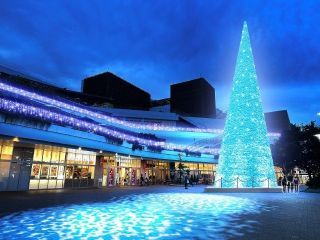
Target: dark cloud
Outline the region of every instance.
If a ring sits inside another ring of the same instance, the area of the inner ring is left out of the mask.
[[[207,1],[163,1],[9,1],[1,3],[0,18],[1,37],[0,42],[0,64],[7,66],[64,87],[79,90],[83,77],[107,70],[117,74],[151,93],[154,98],[168,97],[169,93],[169,85],[175,82],[186,80],[201,76],[206,77],[217,89],[217,105],[226,110],[233,75],[243,21],[248,21],[259,80],[263,93],[263,99],[266,110],[288,109],[292,120],[296,122],[308,121],[316,118],[316,109],[315,102],[319,101],[318,81],[320,74],[320,49],[319,45],[320,29],[319,1],[280,1],[276,0],[228,1],[223,0]],[[304,104],[304,113],[296,106]]]

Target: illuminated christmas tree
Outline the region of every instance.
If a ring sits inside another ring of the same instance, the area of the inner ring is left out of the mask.
[[[230,188],[235,187],[276,187],[276,182],[275,173],[271,154],[269,138],[268,137],[259,88],[257,82],[257,78],[247,25],[245,21],[243,28],[241,40],[234,77],[229,109],[225,126],[222,144],[216,179],[216,186],[221,188],[221,181],[218,180],[222,178],[222,187]]]

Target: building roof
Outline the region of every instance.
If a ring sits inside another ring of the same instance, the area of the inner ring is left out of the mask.
[[[133,88],[137,89],[145,93],[146,94],[151,95],[148,92],[138,87],[118,76],[112,73],[107,71],[107,72],[100,73],[93,76],[88,77],[83,80],[86,81],[92,79],[111,79],[113,81],[121,81],[129,85]]]
[[[201,77],[199,78],[194,79],[181,82],[173,84],[170,86],[173,87],[183,85],[193,84],[197,82],[200,82],[210,86],[212,89],[213,87],[205,78]]]

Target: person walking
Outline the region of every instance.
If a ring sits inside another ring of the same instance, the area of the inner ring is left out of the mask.
[[[293,191],[293,176],[290,174],[287,178],[287,189],[289,193],[290,191],[290,189],[292,193]]]
[[[188,189],[189,179],[187,173],[184,178],[185,188],[186,189]]]
[[[140,179],[140,186],[143,186],[144,185],[144,181],[143,174],[141,174]]]
[[[287,179],[285,175],[284,175],[282,179],[282,182],[283,192],[286,192],[287,184]]]
[[[299,179],[298,175],[295,175],[293,182],[294,184],[294,190],[296,193],[299,192]]]

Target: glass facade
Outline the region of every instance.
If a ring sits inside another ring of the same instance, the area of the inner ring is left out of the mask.
[[[143,163],[143,169],[144,173],[143,176],[145,179],[145,181],[147,181],[152,184],[162,184],[169,179],[170,170],[170,164],[168,161],[148,160],[144,160]]]
[[[65,158],[67,149],[62,147],[49,146],[49,145],[36,144],[34,149],[33,162],[31,170],[30,178],[29,189],[43,189],[62,188],[64,187],[65,171]]]
[[[71,149],[60,147],[37,144],[36,143],[34,151],[33,162],[30,177],[29,189],[47,189],[69,187],[84,187],[93,186],[93,182],[96,159],[96,153],[77,149]]]
[[[141,172],[141,162],[140,158],[133,157],[120,155],[116,154],[103,155],[103,171],[102,186],[106,186],[110,187],[115,186],[130,186],[139,185],[139,181]]]
[[[138,185],[139,183],[139,177],[141,173],[141,162],[140,158],[135,158],[128,156],[124,156],[116,154],[117,169],[116,180],[116,184],[121,186],[130,185]]]
[[[185,171],[189,172],[189,176],[196,182],[198,183],[209,184],[213,183],[216,170],[216,164],[202,163],[197,163],[181,162],[183,163],[176,162],[175,165],[175,171],[178,172],[179,170],[179,164],[182,164],[184,171]]]
[[[96,161],[96,154],[95,152],[80,150],[82,149],[68,149],[67,152],[66,159],[65,182],[65,187],[71,187],[75,188],[82,187],[89,187],[94,185],[94,177]]]

